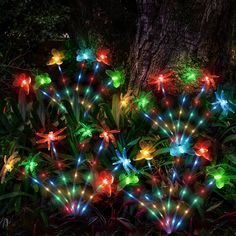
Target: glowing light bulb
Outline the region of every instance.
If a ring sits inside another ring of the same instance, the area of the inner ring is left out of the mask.
[[[222,177],[222,175],[215,175],[214,178],[216,180],[220,180]]]

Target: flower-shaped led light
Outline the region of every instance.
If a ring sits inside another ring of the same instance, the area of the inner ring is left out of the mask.
[[[5,179],[7,173],[12,171],[14,167],[15,164],[20,161],[20,159],[18,156],[17,158],[18,152],[14,152],[8,159],[5,155],[4,158],[4,164],[1,170],[0,175],[1,179],[1,183],[3,183]]]
[[[110,172],[106,171],[103,171],[101,172],[97,175],[95,180],[96,186],[99,192],[100,191],[105,193],[109,196],[111,196],[112,186],[112,184],[114,180],[114,178]]]
[[[79,50],[77,51],[77,55],[76,60],[79,62],[87,61],[89,62],[93,62],[97,59],[96,58],[92,50],[90,49],[82,49],[84,50]]]
[[[205,84],[205,88],[207,92],[210,88],[216,89],[216,86],[215,79],[219,77],[219,76],[209,74],[209,73],[206,74],[205,73],[201,79],[201,81]]]
[[[96,129],[94,129],[92,125],[86,125],[82,123],[80,123],[80,127],[81,126],[75,133],[76,135],[80,135],[80,141],[82,141],[88,137],[92,137],[93,133]]]
[[[212,109],[214,110],[220,108],[222,110],[221,115],[223,116],[227,116],[229,112],[235,113],[234,112],[234,111],[232,107],[231,108],[230,104],[235,105],[232,101],[228,100],[224,97],[224,91],[222,90],[220,94],[220,95],[216,92],[215,91],[216,101],[212,103],[213,107]]]
[[[137,99],[132,102],[137,103],[138,109],[139,110],[143,109],[145,112],[150,101],[150,93],[141,92],[138,99]]]
[[[96,57],[97,61],[103,63],[107,65],[109,65],[109,57],[108,59],[109,51],[107,50],[99,50],[97,53]]]
[[[48,65],[61,65],[63,62],[64,56],[63,52],[61,52],[55,49],[52,49],[51,52],[52,56],[47,64]]]
[[[185,139],[181,138],[176,138],[175,141],[171,142],[170,147],[170,155],[176,157],[182,156],[182,155],[186,154],[193,155],[194,153],[194,152],[191,147],[190,143]]]
[[[18,87],[22,88],[25,92],[27,94],[29,94],[29,87],[31,83],[31,77],[24,73],[22,73],[16,76],[14,82],[13,80],[13,85],[14,87]]]
[[[120,70],[106,70],[106,73],[111,79],[114,87],[117,88],[121,86],[123,84],[124,84],[125,79],[124,72]]]
[[[117,156],[119,160],[113,163],[113,165],[116,165],[115,170],[118,169],[119,165],[122,165],[128,175],[130,174],[130,170],[135,171],[133,172],[138,173],[138,170],[131,164],[131,160],[127,158],[127,155],[126,148],[123,148],[122,153],[121,153],[116,149],[115,151]]]
[[[196,81],[198,77],[202,75],[201,74],[200,70],[196,68],[186,67],[185,67],[181,76],[180,77],[180,78],[183,82],[184,83],[186,84],[191,83]]]
[[[42,138],[44,138],[37,141],[36,142],[37,144],[46,143],[47,143],[48,147],[48,150],[52,149],[51,148],[51,143],[55,141],[60,141],[64,139],[65,137],[66,139],[66,135],[58,135],[61,134],[66,128],[67,127],[63,128],[55,132],[51,131],[47,134],[41,133],[36,133],[36,135]]]
[[[119,185],[120,189],[123,189],[125,186],[130,185],[134,185],[138,183],[139,181],[138,175],[137,177],[135,174],[128,175],[124,174],[121,174],[119,177],[119,182],[120,180]]]
[[[123,109],[121,108],[126,108],[129,104],[132,99],[131,92],[128,92],[128,93],[124,95],[122,93],[120,96],[120,108]]]
[[[106,147],[107,149],[110,142],[114,145],[115,145],[116,141],[114,135],[112,134],[119,133],[121,132],[118,130],[110,130],[106,129],[104,130],[103,130],[101,134],[98,136],[101,138],[103,138],[104,145],[105,149]]]
[[[37,87],[46,86],[50,84],[51,82],[51,80],[48,74],[46,73],[42,74],[40,74],[35,77],[35,80]]]
[[[210,154],[211,154],[209,148],[210,150],[211,144],[212,143],[208,140],[202,141],[201,140],[199,141],[194,145],[195,153],[198,156],[205,158],[207,160],[212,161],[212,158]]]
[[[27,176],[30,172],[32,175],[33,176],[37,175],[36,174],[36,168],[38,165],[38,164],[36,160],[39,157],[40,153],[38,153],[34,155],[30,154],[27,160],[21,163],[19,166],[25,166],[25,173]]]
[[[134,161],[137,161],[145,159],[146,160],[150,160],[154,158],[154,153],[156,150],[151,144],[145,143],[140,143],[140,145],[141,149],[137,155],[134,159]]]
[[[229,183],[230,182],[230,178],[226,175],[225,176],[225,171],[222,167],[218,167],[217,169],[210,167],[209,168],[208,166],[207,171],[210,176],[213,176],[216,183],[216,187],[220,189],[224,187],[224,185]]]
[[[164,84],[169,82],[173,73],[174,72],[170,72],[165,74],[161,73],[157,75],[151,75],[148,82],[151,85],[155,85],[157,87],[157,91],[159,92]]]

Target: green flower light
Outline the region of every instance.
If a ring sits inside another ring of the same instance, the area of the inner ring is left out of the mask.
[[[125,186],[130,185],[134,185],[138,183],[139,181],[138,175],[137,177],[135,174],[130,175],[122,174],[119,177],[120,182],[119,185],[120,189],[123,189]]]
[[[40,74],[35,77],[36,84],[38,87],[45,86],[49,85],[51,82],[51,80],[48,74],[46,73],[42,74]]]
[[[226,175],[225,176],[225,171],[222,167],[218,167],[217,169],[210,167],[208,169],[207,167],[207,172],[211,177],[212,175],[214,179],[216,184],[216,187],[220,189],[223,187],[224,187],[224,185],[229,183],[230,182],[230,178]]]
[[[193,82],[194,82],[198,79],[197,78],[201,76],[201,74],[199,70],[200,69],[187,67],[185,68],[184,69],[182,75],[180,77],[183,82],[187,84]]]
[[[31,174],[34,176],[36,175],[36,168],[38,165],[38,163],[34,160],[37,159],[39,157],[40,153],[38,153],[34,155],[30,154],[28,158],[29,159],[25,161],[20,164],[20,166],[25,166],[25,173],[26,175]]]
[[[90,125],[86,125],[82,123],[80,123],[80,128],[76,130],[78,131],[75,132],[75,135],[80,135],[80,142],[81,142],[85,139],[89,137],[92,137],[94,131],[95,133],[96,129],[92,127],[94,126]]]
[[[150,102],[150,91],[149,93],[141,92],[138,99],[134,100],[134,103],[137,103],[139,111],[140,109],[141,111],[141,109],[145,111],[146,110],[148,105]]]
[[[113,70],[115,71],[109,70],[107,70],[106,73],[111,79],[114,87],[116,88],[120,87],[120,85],[124,84],[125,79],[124,72],[119,70]]]

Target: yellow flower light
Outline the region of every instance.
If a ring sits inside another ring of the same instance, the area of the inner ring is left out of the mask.
[[[55,49],[51,49],[53,50],[51,52],[52,56],[47,64],[48,65],[56,65],[54,64],[58,65],[61,65],[63,63],[64,55],[63,53]]]
[[[154,157],[154,152],[156,151],[154,147],[151,144],[147,143],[140,143],[141,150],[139,152],[134,159],[134,161],[137,161],[145,159],[146,160],[150,160],[154,158],[155,156]]]
[[[1,179],[1,183],[3,183],[5,179],[7,173],[12,171],[14,167],[15,164],[20,161],[20,159],[18,156],[17,158],[18,152],[14,152],[8,159],[6,158],[8,157],[4,156],[4,164],[2,168],[0,173]]]
[[[129,92],[123,96],[123,94],[120,95],[120,108],[126,108],[129,104],[129,103],[132,99],[131,92]]]

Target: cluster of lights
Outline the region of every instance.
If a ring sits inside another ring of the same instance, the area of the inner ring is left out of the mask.
[[[172,85],[174,81],[178,81],[182,82],[184,86],[187,86],[187,89],[189,84],[200,86],[204,86],[205,90],[208,91],[211,89],[215,90],[216,88],[216,81],[219,76],[213,75],[211,74],[207,71],[198,69],[198,68],[189,67],[185,66],[178,74],[176,74],[172,71],[166,72],[167,73],[162,72],[151,75],[150,76],[148,82],[151,86],[155,86],[157,93],[162,92],[164,96],[165,94],[165,88],[169,89]],[[174,79],[175,76],[175,80]]]
[[[208,140],[200,140],[194,143],[194,136],[207,119],[196,117],[196,105],[189,108],[187,113],[184,107],[188,97],[184,95],[181,99],[180,105],[176,112],[168,107],[166,115],[157,114],[156,110],[151,108],[151,92],[142,92],[135,98],[130,91],[119,97],[119,112],[127,112],[134,103],[137,110],[144,114],[145,118],[152,122],[154,127],[160,129],[169,139],[169,147],[163,148],[162,153],[158,152],[155,143],[141,142],[138,152],[130,158],[127,154],[126,145],[118,143],[119,138],[115,137],[122,131],[105,127],[100,127],[90,122],[88,112],[100,98],[100,94],[94,94],[90,85],[96,81],[96,73],[99,68],[110,64],[109,50],[100,50],[96,53],[90,49],[84,49],[77,52],[76,60],[80,63],[81,70],[77,77],[74,89],[68,86],[67,79],[62,72],[61,66],[65,57],[63,53],[53,48],[51,57],[47,65],[56,65],[59,70],[63,86],[63,91],[57,91],[53,86],[47,87],[53,82],[47,73],[38,74],[34,79],[38,92],[57,104],[64,113],[68,112],[62,102],[66,99],[74,109],[78,104],[85,109],[83,122],[78,121],[78,126],[72,131],[80,146],[84,147],[85,140],[94,137],[94,133],[99,133],[98,137],[102,140],[98,152],[98,157],[103,149],[113,148],[116,155],[112,164],[113,170],[95,172],[93,183],[95,190],[93,194],[86,194],[87,187],[92,180],[89,173],[82,188],[78,181],[78,168],[81,163],[81,158],[78,159],[76,169],[73,177],[73,182],[60,172],[62,184],[56,183],[55,181],[36,177],[36,170],[40,153],[30,156],[18,166],[24,166],[24,174],[29,175],[33,182],[39,185],[52,195],[63,207],[68,215],[82,215],[97,193],[103,192],[110,198],[115,184],[115,176],[118,170],[122,169],[117,180],[118,191],[123,190],[129,186],[134,186],[139,183],[142,170],[138,170],[131,162],[136,161],[146,161],[152,173],[152,183],[155,184],[157,179],[152,170],[150,161],[159,154],[168,153],[175,158],[175,163],[170,174],[171,185],[166,192],[167,185],[162,192],[158,189],[156,194],[139,194],[141,198],[136,197],[130,192],[128,196],[139,203],[140,207],[144,207],[153,216],[159,221],[161,228],[169,234],[180,228],[191,211],[200,201],[200,197],[193,195],[188,205],[184,203],[185,197],[189,195],[188,186],[194,183],[194,172],[199,168],[203,158],[209,161],[213,161],[211,149],[212,143]],[[211,88],[216,89],[216,76],[194,68],[186,68],[179,78],[185,84],[196,83],[200,79],[202,86],[199,93],[194,101],[200,101],[201,96]],[[35,133],[40,138],[35,143],[40,144],[46,144],[48,151],[52,151],[57,159],[57,153],[54,143],[65,139],[66,135],[62,134],[66,128],[62,128],[55,132],[51,131],[44,133]],[[208,168],[207,173],[214,179],[200,189],[199,195],[203,196],[215,182],[216,187],[221,188],[230,181],[223,167],[216,169]],[[150,76],[148,83],[156,87],[157,92],[162,92],[166,100],[167,98],[165,90],[174,79],[174,71],[166,73],[161,73]],[[227,116],[229,112],[234,112],[233,108],[234,102],[225,98],[222,90],[220,94],[216,93],[216,101],[212,103],[212,110],[222,109],[222,116]],[[111,84],[115,88],[121,87],[125,81],[125,76],[123,70],[105,70],[110,80],[106,85],[108,88]],[[6,174],[12,171],[15,164],[20,160],[14,152],[8,159],[4,156],[4,163],[0,175],[3,184]],[[20,88],[28,95],[30,90],[31,78],[26,74],[21,74],[15,77],[13,85]],[[80,86],[80,82],[86,77],[86,64],[94,65],[93,73],[89,77],[89,86],[83,90]],[[192,168],[189,173],[179,174],[176,167],[192,159]],[[174,188],[174,184],[177,179],[182,181],[184,187],[179,191]],[[93,169],[97,162],[96,158],[92,167]],[[147,113],[151,110],[152,114]],[[180,197],[177,201],[176,196]]]
[[[82,162],[81,156],[77,159],[76,169],[72,178],[68,178],[61,172],[58,181],[48,179],[44,180],[34,177],[30,177],[34,183],[40,186],[47,192],[51,194],[57,203],[59,203],[65,211],[66,214],[71,215],[83,215],[87,209],[90,203],[93,199],[96,192],[90,195],[88,189],[88,185],[91,180],[90,176],[86,178],[85,183],[83,187],[79,184],[78,177],[78,169]]]
[[[129,192],[127,193],[128,197],[134,200],[141,206],[139,207],[146,209],[146,212],[150,214],[150,216],[155,218],[159,223],[160,228],[170,235],[173,231],[181,230],[188,219],[191,212],[202,203],[202,199],[209,190],[213,187],[213,183],[215,183],[217,178],[223,179],[222,175],[218,173],[218,175],[206,182],[205,187],[201,187],[198,194],[193,194],[189,188],[187,183],[184,184],[182,188],[175,186],[176,177],[180,181],[179,177],[181,173],[178,173],[176,170],[180,162],[176,162],[173,167],[174,171],[172,173],[172,183],[169,184],[169,188],[165,185],[162,187],[158,186],[153,186],[153,190],[151,194],[144,193],[140,194],[140,192],[136,198],[133,193]],[[196,167],[198,164],[198,157],[196,157],[195,161],[192,162],[192,171],[188,174],[191,179],[196,171]],[[212,176],[215,173],[211,173]]]

